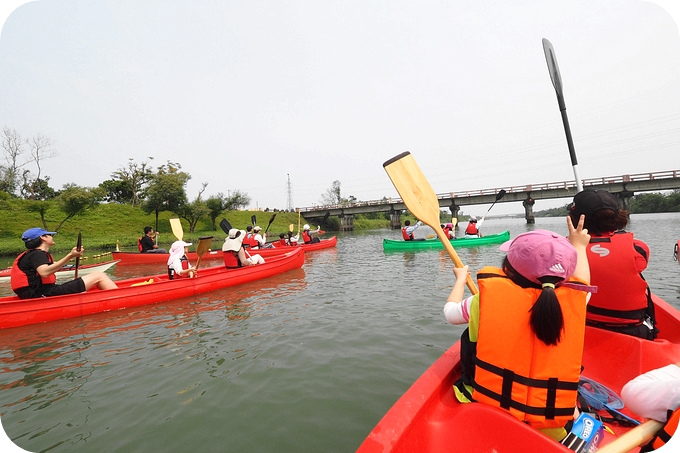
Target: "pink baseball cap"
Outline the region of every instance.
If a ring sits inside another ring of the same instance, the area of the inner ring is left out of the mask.
[[[541,229],[517,235],[519,236],[502,244],[499,249],[507,252],[507,257],[512,267],[519,273],[530,281],[540,284],[539,278],[547,276],[559,277],[566,281],[574,272],[577,262],[577,251],[565,237],[553,232]]]

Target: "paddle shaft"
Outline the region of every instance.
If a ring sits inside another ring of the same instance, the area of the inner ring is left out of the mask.
[[[484,217],[489,213],[491,209],[496,203],[498,201],[501,199],[502,199],[506,192],[504,189],[501,189],[496,196],[495,200],[492,204],[487,211],[487,212]]]
[[[78,270],[80,262],[80,256],[76,257],[74,273],[74,279],[78,279]],[[79,253],[82,249],[82,236],[80,232],[79,231],[77,238],[77,243],[76,248]]]
[[[543,38],[542,42],[545,56],[552,82],[556,92],[559,107],[561,114],[565,132],[573,171],[578,192],[583,191],[582,182],[579,176],[577,168],[578,164],[573,143],[572,136],[566,111],[566,107],[563,94],[561,75],[557,63],[555,52],[553,46],[547,39]]]
[[[464,266],[440,225],[440,213],[438,197],[427,180],[410,152],[405,152],[385,162],[383,166],[410,213],[434,230],[456,267],[460,268]],[[472,294],[476,294],[480,291],[468,273],[466,280],[466,285]]]
[[[648,420],[648,421],[630,430],[608,444],[603,446],[597,450],[600,453],[625,453],[636,447],[641,446],[649,442],[654,435],[663,425],[662,423],[654,420]]]

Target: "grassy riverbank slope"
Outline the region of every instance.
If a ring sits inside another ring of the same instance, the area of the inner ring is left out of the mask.
[[[87,212],[66,221],[55,238],[56,244],[51,250],[58,253],[70,250],[76,243],[78,231],[82,234],[83,245],[86,249],[115,250],[117,241],[121,250],[136,250],[137,239],[143,234],[143,228],[148,225],[155,228],[155,214],[145,214],[139,207],[117,204],[101,204]],[[0,216],[3,220],[0,224],[0,256],[16,255],[25,249],[20,237],[23,231],[32,227],[43,227],[39,213],[31,211],[28,207],[30,202],[25,200],[12,199],[0,201]],[[181,220],[184,231],[184,239],[195,242],[201,236],[214,236],[216,240],[223,240],[225,236],[218,223],[224,216],[236,228],[244,229],[251,224],[251,216],[256,215],[258,224],[265,230],[274,212],[228,211],[217,217],[217,228],[213,229],[210,219],[206,218],[199,221],[194,233],[189,232],[188,222]],[[291,223],[297,233],[298,227],[298,214],[294,212],[278,212],[268,231],[270,240],[278,238],[279,233],[287,232]],[[159,216],[159,246],[168,249],[175,239],[170,228],[169,218],[177,216],[170,212],[162,212]],[[54,203],[44,212],[48,229],[55,229],[66,216]],[[355,229],[389,228],[389,221],[384,219],[372,219],[356,218],[354,224]],[[331,216],[321,228],[329,231],[338,230],[339,219]],[[314,220],[308,221],[301,217],[301,224],[308,223],[316,228]]]

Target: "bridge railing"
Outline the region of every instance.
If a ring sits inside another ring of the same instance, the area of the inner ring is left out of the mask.
[[[566,181],[524,185],[496,188],[449,192],[437,194],[438,199],[445,199],[461,197],[491,195],[495,195],[502,189],[509,193],[525,192],[560,189],[568,189],[576,187],[575,181]],[[680,170],[671,170],[667,171],[639,173],[605,177],[584,179],[582,180],[583,186],[589,186],[607,184],[625,183],[639,181],[647,181],[676,178],[680,178]],[[386,198],[378,200],[349,202],[345,204],[325,205],[317,205],[309,207],[298,208],[303,212],[318,211],[351,207],[366,207],[374,205],[380,205],[398,203],[402,202],[401,198]]]

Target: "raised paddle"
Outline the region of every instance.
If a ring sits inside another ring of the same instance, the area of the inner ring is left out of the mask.
[[[256,224],[256,215],[252,215],[251,218],[252,225],[255,226]]]
[[[81,232],[79,232],[77,238],[77,242],[76,249],[79,253],[82,249],[82,239]],[[74,273],[74,279],[78,279],[78,271],[80,260],[80,256],[76,257]]]
[[[198,270],[202,257],[210,248],[211,243],[213,239],[213,236],[206,236],[204,237],[200,237],[199,240],[196,251],[197,255],[197,259],[195,267]]]
[[[269,228],[273,222],[276,216],[276,213],[274,213],[270,219],[268,224],[264,232],[266,236],[266,234]]]
[[[232,228],[231,224],[229,222],[226,218],[223,218],[220,222],[220,224],[219,224],[222,230],[227,234],[229,234],[229,230],[233,229]]]
[[[558,103],[562,118],[566,136],[572,166],[578,193],[583,190],[582,182],[578,174],[577,168],[578,164],[575,152],[564,100],[561,76],[558,66],[554,49],[551,42],[544,38],[542,40],[544,52],[552,82],[556,92]]]
[[[639,446],[645,445],[663,425],[662,423],[654,420],[648,420],[623,434],[608,444],[603,446],[596,451],[599,453],[625,453]]]
[[[181,224],[181,222],[179,218],[170,218],[169,220],[173,234],[177,239],[178,240],[183,240],[183,228]]]
[[[489,213],[491,209],[495,204],[498,201],[503,198],[503,197],[506,193],[507,192],[503,189],[501,189],[497,194],[495,200],[487,211],[487,213],[482,217],[484,218]]]
[[[433,229],[436,233],[456,267],[460,268],[464,266],[453,247],[440,226],[440,208],[437,196],[411,154],[407,151],[394,157],[383,164],[385,170],[410,213]],[[466,280],[467,287],[473,295],[479,292],[477,287],[469,274]]]

